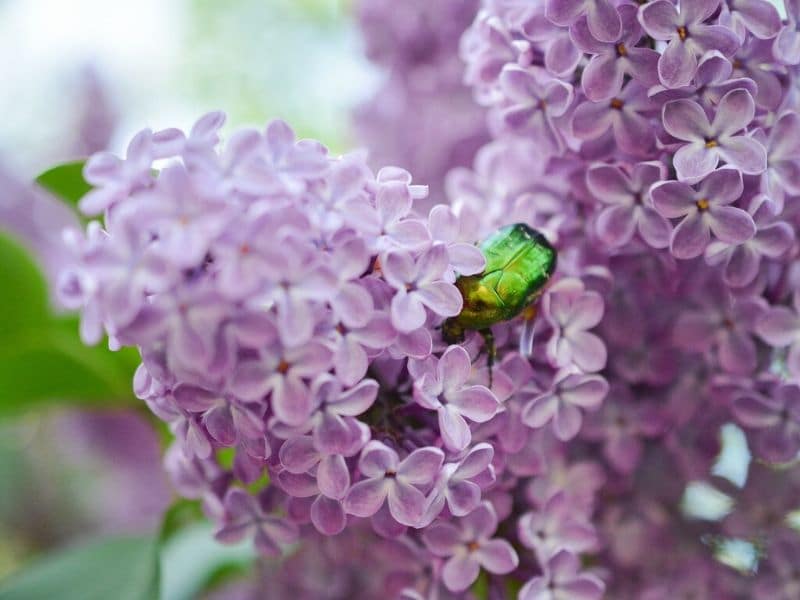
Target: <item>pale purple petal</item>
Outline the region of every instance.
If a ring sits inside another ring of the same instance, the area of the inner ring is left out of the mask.
[[[425,496],[415,487],[398,479],[389,485],[388,498],[388,505],[391,515],[400,523],[404,525],[413,527],[419,524],[424,514],[425,508]]]
[[[357,483],[352,486],[347,494],[343,503],[344,509],[347,513],[360,517],[369,517],[375,514],[383,504],[389,491],[390,483],[382,479],[369,479]]]
[[[442,579],[447,589],[453,592],[460,592],[465,590],[477,579],[480,569],[478,562],[472,555],[465,553],[459,553],[449,559],[446,563],[442,572]]]
[[[464,418],[456,407],[447,405],[438,410],[438,420],[440,432],[443,441],[446,447],[454,451],[458,451],[462,450],[468,446],[471,440],[471,433],[468,425]]]
[[[441,468],[444,458],[444,454],[440,449],[432,447],[418,448],[413,452],[400,463],[398,470],[398,475],[401,475],[404,481],[414,484],[428,484],[432,483]]]
[[[350,474],[343,457],[339,455],[329,455],[322,458],[317,469],[317,482],[320,492],[326,496],[333,499],[340,500],[344,498],[350,485]]]
[[[510,544],[506,540],[500,539],[492,539],[481,544],[474,554],[475,558],[484,569],[493,574],[505,574],[515,570],[519,563],[519,559],[516,552]]]
[[[700,105],[691,100],[684,99],[667,102],[664,106],[662,116],[664,127],[669,134],[681,140],[689,142],[701,140],[710,132],[711,126],[705,112]]]
[[[756,227],[751,216],[745,211],[741,209],[729,206],[723,206],[719,207],[715,207],[709,211],[709,217],[708,224],[715,237],[726,243],[735,244],[741,243],[753,237],[756,231]]]

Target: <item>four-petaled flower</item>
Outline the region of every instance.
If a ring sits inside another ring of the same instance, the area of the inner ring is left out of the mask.
[[[716,169],[720,159],[746,174],[755,175],[765,171],[767,164],[766,149],[752,137],[738,134],[753,121],[756,106],[750,93],[743,89],[736,89],[725,94],[720,101],[711,123],[704,109],[696,102],[686,99],[675,100],[665,104],[663,110],[663,125],[667,132],[674,137],[685,142],[676,152],[673,159],[678,179],[690,183],[697,183]]]
[[[670,250],[675,257],[682,259],[690,259],[702,254],[711,241],[711,234],[721,241],[731,244],[740,244],[752,238],[756,231],[755,224],[751,215],[742,209],[730,205],[741,197],[743,189],[741,174],[735,169],[726,167],[713,172],[695,189],[686,183],[675,181],[666,181],[655,185],[651,190],[651,196],[656,210],[663,216],[670,219],[683,218],[673,231],[670,242]]]
[[[344,500],[344,506],[347,513],[360,517],[371,517],[387,502],[390,514],[400,524],[413,527],[419,526],[425,511],[426,499],[425,495],[418,486],[429,488],[433,485],[444,460],[444,454],[440,449],[432,447],[419,448],[400,461],[397,452],[380,442],[374,440],[365,445],[358,463],[358,468],[364,479],[353,485]]]
[[[463,347],[454,345],[446,350],[438,361],[432,357],[421,367],[411,367],[417,374],[414,390],[414,398],[423,407],[437,411],[440,434],[445,445],[449,450],[460,451],[467,447],[471,440],[471,432],[466,419],[479,423],[486,422],[494,416],[500,407],[497,398],[485,385],[467,385],[472,369],[469,355]]]
[[[618,166],[601,164],[591,167],[587,174],[587,184],[590,191],[601,203],[608,205],[597,216],[596,228],[601,239],[610,245],[615,247],[624,245],[631,241],[636,230],[647,244],[655,248],[668,247],[671,230],[669,222],[652,207],[649,190],[652,185],[663,179],[665,172],[663,164],[659,162],[644,162],[634,165],[630,175]]]
[[[543,575],[532,578],[521,589],[518,596],[519,600],[599,600],[603,595],[605,588],[603,581],[593,574],[580,572],[580,563],[577,556],[566,550],[562,550],[548,561],[545,567]]]
[[[583,51],[593,55],[583,72],[581,81],[584,92],[589,99],[595,102],[609,100],[620,92],[625,75],[637,80],[648,88],[658,83],[656,67],[660,55],[650,48],[636,47],[643,33],[636,19],[638,9],[632,5],[622,5],[617,8],[623,24],[621,36],[613,41],[605,42],[599,41],[592,33],[586,18],[581,18],[571,27],[570,34],[575,44]]]
[[[719,5],[720,0],[682,0],[679,11],[670,0],[657,0],[640,7],[639,19],[646,32],[655,39],[670,42],[658,61],[658,75],[664,86],[671,88],[677,88],[688,85],[694,76],[698,66],[698,58],[708,51],[717,50],[727,57],[731,57],[739,47],[739,39],[733,31],[720,25],[706,25],[702,23],[712,15]]]
[[[442,571],[442,579],[447,589],[453,592],[465,591],[477,578],[482,567],[491,573],[500,575],[509,573],[517,567],[519,560],[516,552],[506,539],[491,537],[497,529],[498,519],[494,509],[490,503],[484,502],[466,516],[460,519],[458,525],[448,522],[437,522],[426,528],[423,534],[423,541],[433,555],[448,558]]]

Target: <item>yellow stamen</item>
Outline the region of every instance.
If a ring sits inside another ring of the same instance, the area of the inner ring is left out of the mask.
[[[706,211],[709,207],[709,202],[707,199],[703,198],[696,202],[696,205],[699,211]]]

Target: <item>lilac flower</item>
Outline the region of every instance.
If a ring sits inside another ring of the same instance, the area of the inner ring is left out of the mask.
[[[603,455],[608,462],[618,473],[627,474],[634,473],[641,463],[644,453],[646,440],[662,433],[664,428],[664,420],[652,407],[635,400],[630,388],[624,385],[616,385],[608,394],[608,401],[604,402],[601,410],[589,416],[582,431],[584,438],[603,443]]]
[[[526,406],[522,414],[522,420],[530,428],[540,428],[552,421],[553,432],[558,439],[567,441],[575,437],[581,428],[582,414],[580,409],[593,410],[597,409],[608,391],[608,383],[599,375],[576,375],[563,372],[556,377],[550,390],[533,398]]]
[[[364,426],[354,418],[370,409],[378,393],[378,384],[374,380],[364,379],[350,389],[344,390],[335,378],[321,374],[313,383],[312,388],[313,403],[315,408],[306,426],[311,425],[315,445],[320,451],[330,453],[339,453],[349,456],[362,447],[359,445],[355,451],[348,451],[358,439],[369,438],[369,434],[364,432]]]
[[[719,5],[719,0],[686,0],[680,6],[680,12],[669,0],[657,0],[640,7],[639,19],[646,32],[655,39],[670,41],[658,62],[658,75],[664,86],[671,88],[678,88],[689,84],[696,73],[698,57],[710,50],[717,50],[727,57],[733,56],[739,46],[739,40],[733,31],[718,25],[704,25],[703,22],[711,16]]]
[[[777,111],[784,96],[784,90],[780,79],[776,73],[766,66],[773,60],[772,51],[772,42],[768,40],[751,39],[737,52],[733,65],[733,72],[738,77],[749,78],[755,82],[757,89],[753,95],[757,105],[772,111]]]
[[[392,517],[400,524],[415,527],[420,523],[425,511],[425,496],[416,485],[430,487],[436,478],[444,460],[443,451],[433,447],[419,448],[400,461],[396,452],[380,442],[372,441],[362,451],[358,466],[359,470],[365,478],[352,486],[344,501],[345,510],[350,514],[361,517],[368,517],[374,515],[386,501]]]
[[[647,156],[654,143],[654,135],[649,123],[644,114],[653,109],[653,104],[647,96],[646,88],[634,80],[624,87],[620,93],[607,102],[597,102],[585,101],[575,109],[572,119],[572,131],[577,138],[584,140],[595,140],[611,129],[616,143],[624,151],[635,156]]]
[[[392,326],[391,321],[388,315],[379,313],[374,313],[371,319],[361,327],[349,328],[341,325],[337,330],[337,341],[333,360],[334,368],[339,379],[346,385],[353,385],[363,378],[369,367],[369,354],[373,354],[392,345],[398,336],[397,332]]]
[[[733,300],[727,290],[711,283],[702,295],[705,305],[701,310],[688,310],[679,315],[675,324],[674,338],[679,347],[700,352],[716,349],[720,366],[727,372],[746,375],[750,373],[756,368],[757,350],[752,336],[760,319],[767,309],[766,303],[760,298],[740,298]]]
[[[680,147],[673,158],[679,180],[696,184],[716,168],[720,159],[746,174],[761,174],[766,168],[766,153],[762,145],[752,138],[736,134],[753,121],[755,107],[752,97],[746,90],[738,89],[729,92],[721,99],[711,124],[703,108],[692,100],[676,100],[663,105],[663,124],[668,133],[678,139],[689,143]]]
[[[423,325],[426,319],[425,306],[436,314],[445,317],[455,316],[461,311],[463,300],[457,288],[453,285],[442,279],[448,268],[448,256],[447,247],[443,244],[434,244],[416,261],[408,253],[396,251],[386,255],[382,268],[387,281],[398,291],[391,301],[391,317],[393,326],[399,331],[408,333],[417,329]]]
[[[667,218],[683,218],[673,231],[670,242],[670,250],[675,257],[682,259],[693,258],[703,253],[711,240],[711,232],[718,240],[731,244],[740,244],[752,238],[756,230],[755,224],[751,216],[744,210],[731,206],[742,194],[743,187],[740,172],[731,168],[724,168],[713,172],[695,189],[683,182],[673,181],[662,182],[652,187],[651,194],[654,206],[661,215]]]
[[[425,546],[436,556],[448,558],[442,571],[442,579],[447,589],[453,592],[460,592],[466,589],[477,579],[481,567],[494,574],[503,575],[515,570],[520,560],[509,542],[501,538],[491,538],[497,529],[498,518],[491,504],[484,502],[465,517],[461,518],[458,526],[445,522],[437,522],[427,528],[423,534]]]
[[[609,42],[601,42],[592,35],[587,20],[581,17],[569,30],[575,44],[583,51],[593,55],[582,75],[582,88],[588,99],[597,102],[609,100],[618,94],[622,88],[623,80],[626,75],[638,80],[643,86],[650,87],[658,83],[656,67],[659,58],[658,53],[649,48],[637,47],[643,33],[636,20],[637,8],[631,5],[621,5],[617,10],[622,22],[621,36]]]
[[[438,360],[431,359],[427,362],[414,387],[414,398],[423,407],[437,411],[440,432],[445,446],[454,451],[460,451],[467,447],[471,440],[471,432],[466,420],[482,423],[493,417],[499,408],[498,400],[489,389],[482,385],[467,385],[472,368],[468,353],[461,346],[450,346]]]
[[[233,446],[242,439],[263,439],[265,428],[258,409],[255,405],[242,402],[230,393],[229,388],[218,391],[208,390],[190,385],[182,384],[177,386],[173,393],[177,406],[187,411],[203,414],[201,422],[215,442],[223,446]]]
[[[553,120],[564,115],[572,102],[573,96],[572,86],[534,71],[527,71],[518,67],[510,66],[505,68],[500,75],[500,86],[512,105],[502,111],[502,119],[512,131],[531,134],[546,140],[552,150],[557,151],[564,145],[558,129],[554,126]]]
[[[300,486],[306,486],[309,478],[291,477],[287,474],[298,475],[310,474],[314,471],[312,480],[317,484],[314,493],[320,492],[325,497],[339,502],[343,500],[350,488],[351,479],[349,470],[346,464],[344,455],[323,453],[314,448],[313,439],[309,436],[298,436],[288,440],[282,445],[279,453],[281,464],[287,470],[280,473],[278,479],[284,489],[296,497],[304,497],[304,493],[298,491]],[[351,448],[342,450],[349,456],[356,454],[360,448],[357,442]],[[329,528],[326,524],[327,519],[322,519],[323,530]],[[359,440],[361,446],[364,440]]]
[[[790,372],[796,377],[800,377],[800,293],[794,292],[792,303],[792,308],[781,306],[771,306],[756,324],[756,330],[759,336],[770,345],[774,347],[789,347],[787,359],[787,366]]]
[[[613,42],[619,38],[623,26],[619,15],[611,2],[607,0],[547,0],[545,16],[558,26],[571,26],[581,15],[586,15],[589,29],[594,37],[600,41]]]
[[[520,600],[599,600],[603,595],[605,588],[602,580],[591,574],[579,572],[580,566],[578,558],[571,552],[563,550],[550,559],[545,566],[544,575],[534,577],[523,586],[519,593]]]
[[[712,241],[706,249],[705,256],[706,262],[711,265],[721,265],[724,282],[735,289],[749,285],[757,276],[764,259],[778,259],[790,248],[795,238],[794,230],[788,223],[776,220],[772,212],[771,204],[764,195],[752,199],[750,211],[756,226],[756,232],[752,238],[740,244],[733,244],[720,241]]]
[[[544,66],[551,73],[560,78],[568,77],[575,69],[584,55],[581,51],[573,42],[569,34],[569,30],[556,25],[546,17],[543,6],[534,7],[527,8],[519,27],[525,38],[544,47]]]
[[[800,194],[800,116],[795,112],[787,112],[782,114],[774,124],[768,138],[763,142],[767,152],[767,169],[762,180],[762,188],[772,202],[782,208],[785,195],[795,196]]]
[[[438,199],[442,193],[446,173],[455,166],[469,166],[477,149],[488,140],[483,109],[472,100],[470,90],[462,84],[463,64],[457,57],[460,36],[476,16],[480,2],[476,0],[448,0],[432,3],[422,0],[411,0],[400,6],[384,0],[361,0],[354,8],[365,39],[367,56],[385,72],[385,80],[372,97],[356,108],[355,128],[359,143],[370,149],[371,165],[403,165],[419,180],[430,186],[432,200]],[[436,86],[429,85],[429,73],[436,73]]]
[[[555,330],[548,342],[547,348],[548,356],[556,366],[565,367],[574,364],[586,372],[600,371],[606,364],[606,349],[601,339],[587,331],[599,323],[603,315],[603,300],[596,292],[586,291],[583,282],[575,279],[564,279],[553,285],[543,298],[542,305],[543,314]]]
[[[693,83],[682,88],[672,89],[659,85],[652,87],[648,92],[655,101],[665,101],[696,96],[706,106],[717,106],[724,95],[735,89],[744,89],[754,97],[758,94],[758,86],[753,80],[746,77],[733,77],[733,64],[718,51],[710,51],[701,57]]]
[[[738,32],[740,39],[745,37],[744,29],[752,33],[758,39],[774,39],[781,29],[781,20],[775,5],[765,0],[729,0],[728,4],[731,14],[733,29]]]
[[[795,458],[800,450],[800,388],[794,384],[779,385],[771,394],[744,393],[735,399],[732,408],[736,417],[743,426],[756,430],[755,441],[755,450],[758,457],[775,462],[786,462]]]
[[[796,0],[784,0],[785,5],[788,18],[788,23],[784,25],[776,37],[774,43],[774,54],[777,59],[787,65],[795,65],[800,64],[800,32],[798,28],[800,9]]]
[[[268,262],[261,264],[263,271],[268,264],[271,270],[270,277],[277,284],[267,289],[258,298],[258,302],[267,305],[275,305],[278,315],[277,324],[282,343],[286,346],[298,346],[309,341],[313,334],[314,319],[312,315],[313,307],[312,302],[322,302],[331,299],[331,292],[336,289],[336,279],[332,268],[320,264],[311,247],[303,243],[292,234],[287,234],[281,241],[279,246],[273,248]]]
[[[651,186],[664,178],[665,170],[660,162],[643,162],[635,165],[630,176],[617,166],[605,165],[596,165],[587,171],[587,185],[592,194],[602,203],[608,205],[598,216],[596,226],[601,239],[612,246],[621,246],[629,243],[636,231],[653,248],[663,248],[669,244],[670,224],[651,206],[649,190]]]
[[[564,492],[559,492],[547,501],[540,510],[523,514],[518,523],[518,533],[521,541],[525,546],[534,550],[540,563],[544,564],[553,556],[562,550],[578,553],[588,551],[597,546],[598,540],[596,531],[575,509]]]
[[[455,272],[461,275],[470,275],[482,272],[485,266],[485,258],[479,249],[474,244],[474,240],[470,238],[470,232],[463,231],[465,227],[462,218],[446,205],[435,205],[429,213],[429,229],[434,240],[444,242],[447,248],[448,255]]]
[[[465,516],[475,510],[480,503],[481,497],[481,486],[473,480],[491,468],[490,464],[494,455],[493,446],[487,443],[480,443],[471,448],[459,462],[447,463],[443,466],[434,488],[427,514],[431,516],[431,520],[440,513],[446,502],[451,514],[457,517]]]
[[[245,399],[255,401],[270,393],[273,410],[279,419],[289,425],[300,425],[308,419],[313,411],[312,396],[304,380],[326,370],[331,364],[331,352],[326,346],[318,342],[312,342],[306,345],[294,348],[283,348],[278,344],[264,350],[260,360],[243,361],[235,373],[231,387],[234,393]]]
[[[266,556],[272,556],[279,555],[281,551],[280,545],[293,542],[297,536],[297,529],[280,517],[265,514],[257,499],[251,496],[244,490],[237,488],[232,488],[225,496],[224,502],[225,516],[225,524],[216,534],[217,539],[226,543],[236,542],[247,536],[253,535],[255,540],[255,547]]]

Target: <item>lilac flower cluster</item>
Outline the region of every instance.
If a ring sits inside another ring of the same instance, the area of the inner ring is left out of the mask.
[[[797,2],[787,1],[784,21],[773,4],[763,0],[649,0],[489,0],[462,39],[460,51],[476,101],[487,108],[494,140],[479,151],[473,169],[454,169],[447,178],[452,210],[482,231],[521,220],[545,232],[559,249],[559,279],[543,297],[536,333],[527,382],[505,400],[505,416],[534,429],[529,442],[538,450],[523,506],[536,506],[534,513],[505,513],[518,524],[518,541],[534,551],[539,573],[524,586],[519,598],[598,598],[603,584],[612,598],[741,598],[794,597],[797,587],[785,559],[800,540],[788,523],[797,469],[787,470],[800,451],[800,282],[796,270],[800,157]],[[719,522],[699,524],[676,511],[689,482],[708,478],[720,450],[719,430],[727,422],[743,427],[753,456],[768,465],[782,463],[781,471],[754,465],[744,489],[725,488],[734,501],[732,512]],[[753,581],[714,561],[712,540],[735,536],[767,551],[760,576]],[[602,567],[585,573],[576,557],[594,552]],[[758,517],[757,498],[767,494],[774,506],[768,520]],[[513,408],[534,380],[541,391],[524,406]],[[592,502],[594,492],[603,485],[603,502]],[[575,372],[546,373],[566,364]],[[516,347],[512,335],[500,356]],[[542,426],[552,433],[544,445]]]
[[[384,80],[374,94],[357,108],[354,115],[355,129],[358,141],[370,150],[371,165],[401,164],[430,187],[429,201],[435,203],[443,197],[445,176],[450,167],[470,165],[476,152],[488,139],[483,109],[472,101],[470,90],[462,81],[463,66],[457,51],[460,37],[478,12],[479,0],[406,0],[400,3],[389,0],[359,0],[355,6],[365,45],[366,55],[385,73]]]
[[[799,543],[788,522],[797,472],[770,466],[795,460],[800,448],[800,281],[794,266],[800,174],[797,3],[787,2],[787,21],[767,1],[671,0],[488,0],[460,41],[465,80],[487,113],[493,139],[478,152],[472,168],[453,168],[445,181],[450,203],[422,211],[426,190],[400,168],[368,169],[363,152],[334,158],[317,141],[297,140],[284,122],[238,132],[219,148],[220,113],[207,114],[189,131],[145,131],[133,138],[125,160],[99,153],[86,164],[85,176],[96,188],[80,202],[84,213],[103,216],[71,241],[79,265],[62,276],[61,298],[83,311],[82,334],[88,343],[108,334],[112,347],[136,345],[143,355],[134,390],[176,435],[165,464],[181,494],[201,499],[223,542],[250,536],[263,555],[276,555],[302,536],[311,544],[383,548],[396,557],[396,569],[374,566],[382,585],[365,599],[389,592],[401,598],[470,597],[470,586],[483,578],[491,597],[503,598],[513,587],[521,600],[700,597],[792,597],[791,555]],[[535,308],[493,328],[498,357],[490,378],[484,341],[472,331],[460,346],[444,343],[439,327],[463,308],[455,279],[485,268],[476,244],[501,225],[524,222],[544,233],[559,251],[558,270]],[[719,430],[728,423],[739,423],[757,460],[744,487],[727,489],[735,507],[723,520],[700,524],[677,510],[690,483],[708,478],[720,451]],[[458,29],[453,21],[420,19],[448,3],[402,7],[398,52],[371,40],[371,54],[390,65],[415,63],[417,54],[457,59],[422,43]],[[712,547],[728,535],[769,550],[759,579],[746,579],[716,562]],[[352,555],[318,558],[345,573],[376,562]],[[383,13],[362,8],[367,23]],[[758,496],[771,489],[766,510]]]
[[[260,552],[272,556],[310,530],[333,536],[366,518],[379,535],[408,543],[443,563],[440,574],[413,582],[421,593],[443,586],[456,593],[469,588],[482,570],[506,575],[520,564],[516,549],[495,531],[510,509],[516,482],[528,478],[551,428],[562,440],[575,437],[585,409],[596,409],[606,392],[605,380],[591,373],[605,365],[604,344],[591,332],[603,311],[602,299],[576,279],[563,279],[546,298],[551,343],[545,352],[553,364],[533,379],[533,366],[518,352],[505,352],[488,389],[489,374],[476,335],[466,347],[443,343],[438,326],[463,308],[455,276],[482,272],[486,260],[476,245],[479,234],[446,205],[435,206],[426,216],[413,208],[427,191],[400,168],[385,168],[373,175],[360,152],[335,158],[318,142],[296,139],[287,124],[275,120],[264,130],[236,131],[223,148],[218,148],[222,113],[203,116],[186,135],[178,130],[142,131],[130,142],[125,159],[101,152],[88,161],[83,174],[95,187],[79,203],[86,215],[102,217],[89,223],[84,235],[68,236],[77,265],[61,274],[61,300],[82,310],[81,335],[90,344],[107,334],[111,347],[137,346],[143,359],[134,381],[135,392],[170,428],[176,439],[165,460],[176,487],[186,497],[202,499],[224,542],[251,536]],[[521,412],[539,437],[518,423]],[[518,335],[507,326],[502,340]],[[543,508],[553,494],[542,492]]]

